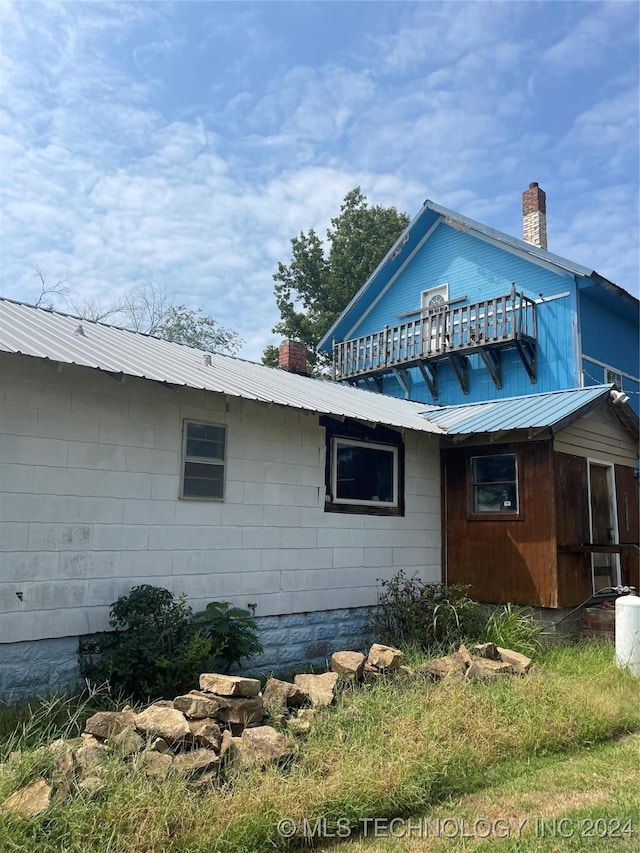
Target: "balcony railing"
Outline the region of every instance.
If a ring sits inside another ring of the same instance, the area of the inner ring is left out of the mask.
[[[395,368],[405,368],[428,362],[441,361],[456,355],[462,356],[489,349],[495,351],[513,346],[533,346],[536,340],[536,303],[512,287],[511,293],[471,304],[430,309],[419,318],[364,336],[334,344],[334,377],[339,380],[369,375],[381,375]]]

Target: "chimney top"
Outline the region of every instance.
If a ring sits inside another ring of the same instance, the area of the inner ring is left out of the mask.
[[[547,246],[546,213],[546,195],[537,182],[531,182],[528,189],[522,193],[523,226],[523,240],[546,250]]]
[[[288,339],[281,342],[279,349],[278,365],[280,369],[303,375],[307,375],[307,350],[304,344],[300,342]]]

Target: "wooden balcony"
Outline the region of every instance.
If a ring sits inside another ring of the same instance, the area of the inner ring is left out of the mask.
[[[469,392],[467,356],[479,353],[498,388],[502,386],[501,351],[516,347],[531,381],[536,382],[536,303],[513,288],[508,294],[470,304],[455,306],[450,304],[416,313],[416,319],[367,335],[333,345],[334,379],[352,381],[362,379],[375,382],[381,391],[383,376],[394,374],[409,395],[406,370],[418,367],[434,398],[438,398],[438,364],[447,361],[451,363],[465,393]]]

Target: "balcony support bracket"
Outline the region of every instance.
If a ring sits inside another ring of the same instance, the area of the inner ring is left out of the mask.
[[[438,399],[438,379],[437,364],[424,361],[419,361],[418,366],[425,382],[434,401]]]
[[[400,386],[404,392],[405,399],[409,399],[410,387],[410,377],[408,371],[404,370],[399,370],[393,366],[391,369],[392,373],[398,382]]]
[[[536,346],[535,342],[531,342],[527,340],[520,339],[516,339],[516,347],[519,355],[532,384],[537,383],[537,367]]]
[[[479,353],[485,365],[493,380],[496,389],[502,389],[502,372],[501,355],[500,351],[487,348],[480,348]]]
[[[468,358],[454,353],[449,353],[449,359],[453,368],[459,383],[465,395],[469,393],[469,381]]]

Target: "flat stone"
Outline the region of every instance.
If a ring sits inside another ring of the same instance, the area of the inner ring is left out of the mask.
[[[308,694],[313,706],[327,706],[333,703],[335,696],[335,688],[339,677],[337,673],[333,672],[328,672],[320,675],[308,674],[295,675],[294,683]]]
[[[174,708],[180,711],[191,719],[203,719],[209,717],[213,717],[219,706],[218,702],[210,695],[200,691],[190,691],[189,693],[175,698],[174,703]]]
[[[399,668],[404,661],[404,653],[396,648],[380,644],[372,644],[366,661],[372,666],[379,670],[391,670]]]
[[[98,712],[90,717],[86,722],[84,731],[104,740],[108,739],[110,735],[117,734],[126,729],[130,730],[135,728],[135,715],[131,710],[119,712]]]
[[[248,698],[257,696],[260,691],[260,681],[256,679],[213,673],[204,673],[200,675],[200,688],[204,691],[222,696],[235,697],[244,697]]]
[[[465,676],[466,680],[477,680],[488,679],[511,673],[512,671],[510,664],[504,662],[485,659],[480,660],[475,660],[467,670]]]
[[[263,703],[266,707],[298,708],[308,699],[307,694],[298,685],[272,678],[268,678],[262,695]]]
[[[28,817],[34,817],[46,811],[49,806],[51,799],[51,787],[43,778],[38,780],[14,793],[0,805],[0,811],[16,814]]]
[[[463,678],[469,668],[457,653],[432,660],[426,661],[420,668],[420,672],[432,680],[437,681],[446,678]]]
[[[135,716],[135,725],[137,730],[145,736],[152,735],[161,738],[170,744],[183,740],[191,734],[188,723],[181,711],[165,706],[153,705]]]
[[[473,658],[464,644],[461,644],[458,650],[457,655],[467,669],[473,662]]]
[[[200,748],[188,751],[175,756],[173,764],[174,768],[185,773],[199,773],[211,769],[218,764],[219,760],[218,756],[213,750],[205,748]]]
[[[271,762],[276,762],[290,757],[295,754],[295,747],[286,737],[269,726],[261,726],[244,730],[237,747],[243,760],[252,763],[265,764]]]
[[[496,647],[502,661],[509,664],[514,672],[519,675],[525,675],[530,669],[532,662],[531,658],[512,650]]]
[[[74,751],[77,767],[83,772],[97,767],[104,759],[109,750],[107,746],[100,741],[94,739],[94,743],[87,741]]]
[[[222,739],[222,734],[218,725],[212,719],[202,719],[190,721],[189,724],[193,740],[200,745],[213,750],[218,751],[220,747]]]
[[[338,674],[341,680],[348,681],[360,681],[362,677],[366,659],[365,655],[358,652],[350,651],[340,651],[332,654],[331,661],[331,669]]]
[[[234,697],[218,696],[217,699],[219,706],[215,714],[215,720],[230,724],[236,724],[244,726],[251,724],[260,723],[264,717],[264,711],[262,698],[258,696],[250,697]]]

